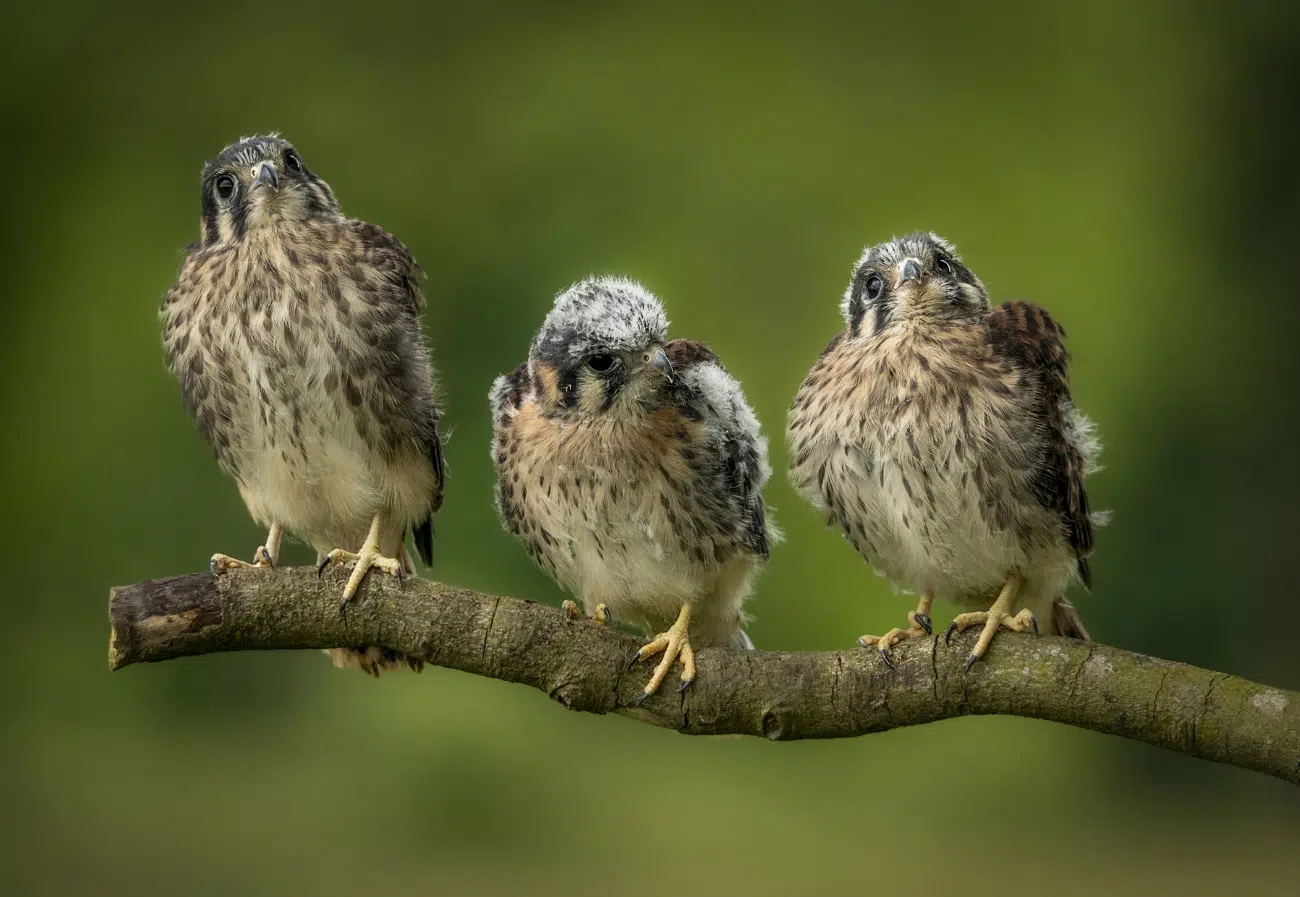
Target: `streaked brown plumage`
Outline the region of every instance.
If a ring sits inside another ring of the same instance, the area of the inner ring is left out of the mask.
[[[344,217],[329,186],[308,168],[291,144],[274,136],[246,138],[229,146],[203,170],[201,242],[193,246],[161,309],[166,357],[196,424],[236,483],[251,515],[271,533],[251,565],[222,555],[213,557],[213,570],[275,564],[283,531],[299,536],[316,548],[320,560],[357,560],[343,600],[350,599],[371,566],[399,576],[414,571],[403,537],[411,529],[425,563],[432,562],[433,514],[441,504],[444,475],[430,359],[421,332],[418,267],[403,243],[377,226]],[[337,666],[357,666],[375,675],[403,660],[391,652],[363,648],[331,651]]]
[[[529,362],[495,382],[491,396],[498,510],[505,526],[519,537],[541,568],[577,597],[599,622],[613,616],[659,634],[638,654],[642,659],[662,650],[665,655],[642,694],[652,695],[680,653],[684,687],[694,678],[693,646],[753,647],[744,631],[743,603],[778,534],[769,521],[760,492],[769,474],[765,441],[737,383],[703,344],[666,338],[666,322],[659,301],[637,283],[617,278],[599,278],[578,283],[560,296],[532,345]]]
[[[982,610],[960,615],[948,631],[982,623],[986,626],[970,660],[983,655],[999,626],[1020,630],[1043,624],[1047,631],[1086,639],[1088,634],[1065,594],[1071,579],[1090,585],[1089,556],[1099,515],[1090,513],[1084,482],[1100,449],[1090,422],[1072,405],[1063,331],[1045,310],[1025,302],[1008,302],[990,311],[984,287],[945,241],[932,234],[916,234],[868,249],[856,267],[842,306],[847,326],[824,351],[795,397],[788,425],[792,482],[833,522],[876,571],[921,596],[907,627],[861,641],[878,646],[884,659],[895,642],[930,632],[929,604],[935,598]]]

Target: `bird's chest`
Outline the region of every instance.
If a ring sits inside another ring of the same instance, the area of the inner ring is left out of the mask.
[[[829,415],[812,455],[817,467],[817,483],[828,511],[842,526],[846,537],[873,566],[894,581],[940,593],[962,592],[971,582],[994,581],[1019,560],[1018,518],[1007,510],[1006,496],[1016,492],[1017,479],[1030,475],[1026,444],[1033,436],[1018,426],[1014,396],[1000,374],[979,368],[960,358],[947,362],[932,355],[924,364],[904,352],[868,367],[869,375],[844,381],[841,390],[828,404],[839,411]]]
[[[622,598],[643,602],[648,595],[673,603],[691,596],[699,587],[701,569],[715,563],[715,540],[690,497],[698,491],[697,474],[674,442],[675,435],[651,422],[633,426],[623,425],[523,426],[527,433],[502,478],[505,502],[517,518],[516,529],[539,560],[564,586],[593,601],[603,601],[616,608]]]
[[[232,470],[242,482],[268,484],[328,474],[333,468],[355,466],[355,455],[365,448],[357,433],[355,410],[360,404],[359,388],[349,371],[349,362],[368,350],[348,325],[346,306],[329,301],[340,288],[325,268],[289,264],[281,252],[253,244],[229,261],[231,285],[198,311],[195,324],[209,382],[206,389],[216,420],[224,423]]]

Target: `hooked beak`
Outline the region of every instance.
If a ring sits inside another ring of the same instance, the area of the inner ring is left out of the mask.
[[[661,347],[652,351],[648,359],[650,366],[663,372],[670,384],[674,378],[674,368],[670,359]]]
[[[273,191],[278,191],[279,178],[274,164],[268,161],[264,161],[256,164],[252,169],[255,176],[252,188],[254,190],[266,185]]]
[[[898,268],[899,280],[899,285],[911,281],[920,282],[922,275],[922,269],[920,264],[915,258],[906,258],[900,263]]]

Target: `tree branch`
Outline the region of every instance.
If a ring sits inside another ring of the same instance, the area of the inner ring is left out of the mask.
[[[110,667],[224,651],[325,648],[343,645],[383,646],[425,659],[427,663],[537,688],[569,709],[598,713],[614,712],[688,734],[745,734],[780,740],[847,737],[966,715],[1005,714],[1042,719],[1133,739],[1205,759],[1256,770],[1300,785],[1300,694],[1262,686],[1233,676],[1139,655],[1099,644],[1003,632],[987,656],[965,674],[962,668],[977,632],[956,636],[950,648],[939,637],[905,642],[894,649],[896,671],[888,670],[874,651],[792,653],[714,649],[697,651],[698,679],[692,688],[679,695],[675,671],[657,695],[640,707],[630,706],[648,679],[650,664],[627,665],[641,641],[587,621],[574,621],[549,606],[413,578],[400,587],[387,576],[370,575],[355,602],[340,612],[343,570],[318,578],[312,567],[191,575],[118,588],[110,596]]]

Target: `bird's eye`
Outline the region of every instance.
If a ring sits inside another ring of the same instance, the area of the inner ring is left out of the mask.
[[[942,275],[951,277],[955,272],[950,262],[945,258],[941,256],[936,258],[935,265],[935,270]]]
[[[613,356],[608,354],[600,354],[591,356],[586,363],[593,371],[602,372],[608,371],[614,366],[615,360]]]
[[[293,151],[287,151],[284,157],[284,163],[287,169],[296,172],[301,172],[302,167],[299,159]]]
[[[223,174],[216,179],[215,186],[216,192],[219,198],[226,200],[233,196],[236,188],[236,182],[233,176],[227,174]]]
[[[866,292],[868,300],[873,301],[878,300],[883,292],[884,284],[883,278],[878,274],[872,274],[868,279],[866,283]]]

